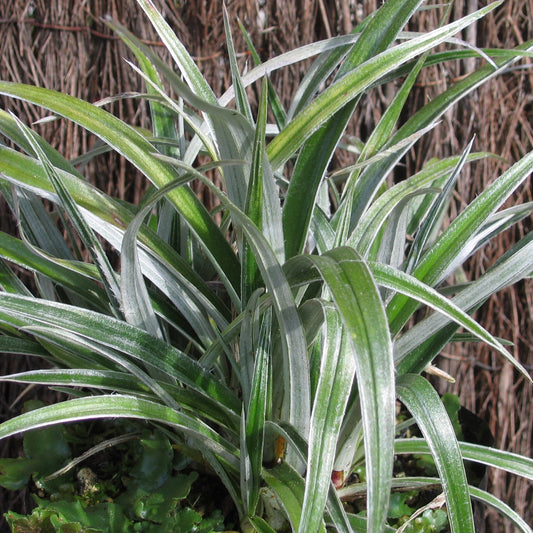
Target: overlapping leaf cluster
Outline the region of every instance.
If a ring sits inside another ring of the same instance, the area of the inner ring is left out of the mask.
[[[1,94],[36,104],[89,130],[143,173],[154,186],[140,207],[119,202],[88,184],[78,169],[14,116],[0,112],[0,130],[18,149],[0,145],[1,190],[20,223],[20,238],[0,234],[0,347],[3,352],[34,355],[52,361],[54,368],[3,377],[7,380],[68,388],[74,399],[21,415],[0,425],[0,437],[65,421],[112,417],[138,418],[165,426],[181,449],[205,462],[222,479],[238,510],[244,531],[272,531],[286,518],[293,531],[385,531],[390,491],[400,485],[435,483],[436,479],[393,479],[394,453],[433,453],[453,532],[474,531],[471,498],[479,499],[503,512],[523,531],[531,531],[519,516],[489,494],[468,485],[462,460],[474,460],[533,478],[533,461],[504,452],[459,442],[439,396],[421,373],[461,327],[475,340],[485,341],[525,373],[500,342],[469,316],[493,293],[527,276],[533,269],[533,241],[529,233],[480,278],[470,283],[453,285],[452,274],[481,246],[531,212],[531,204],[499,210],[532,171],[533,153],[527,154],[484,191],[450,225],[443,226],[454,184],[463,166],[488,154],[465,153],[428,164],[422,171],[391,187],[385,180],[409,149],[458,101],[532,52],[530,42],[512,50],[457,49],[456,34],[498,6],[498,2],[425,34],[403,33],[404,26],[423,3],[419,0],[390,0],[349,35],[302,47],[239,74],[229,24],[225,21],[233,88],[217,99],[181,43],[150,0],[138,0],[176,63],[171,68],[120,25],[108,21],[136,55],[138,72],[146,82],[147,94],[132,95],[149,102],[154,131],[138,131],[102,108],[46,89],[0,81]],[[360,150],[357,164],[328,175],[329,165],[364,94],[394,79],[401,83],[391,104]],[[402,123],[399,116],[420,70],[429,64],[477,56],[481,65]],[[316,58],[286,111],[268,80],[269,73],[311,57]],[[395,439],[396,399],[405,403],[424,439]],[[331,481],[332,474],[345,495],[364,489],[368,503],[365,517],[347,514]],[[220,203],[215,212],[209,212],[188,185],[198,179]],[[15,276],[12,263],[35,274],[37,297]],[[246,88],[262,79],[256,117],[249,103]],[[363,462],[366,466],[367,484],[350,486],[350,473]],[[120,252],[120,269],[111,265],[101,241]],[[421,304],[434,311],[406,329]],[[447,52],[432,53],[441,43],[451,43]],[[217,170],[222,188],[206,176]],[[43,198],[56,206],[52,213],[43,207]]]

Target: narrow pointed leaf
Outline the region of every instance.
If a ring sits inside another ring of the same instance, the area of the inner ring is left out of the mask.
[[[49,327],[59,326],[89,339],[96,337],[99,343],[148,363],[197,390],[203,391],[240,413],[240,402],[228,388],[217,380],[194,360],[177,349],[143,331],[111,317],[83,309],[47,301],[0,293],[0,321],[20,327],[35,325]]]
[[[33,137],[33,132],[20,123],[22,129],[28,140],[37,154],[50,181],[57,193],[66,211],[82,242],[86,247],[89,252],[101,275],[101,279],[108,295],[111,307],[113,309],[116,316],[120,316],[120,310],[119,306],[120,296],[120,289],[116,272],[113,269],[100,243],[83,217],[79,208],[69,191],[60,178],[51,162],[45,153]]]
[[[291,524],[293,531],[299,531],[304,494],[305,483],[302,477],[291,467],[287,463],[283,462],[273,468],[263,470],[263,478],[269,486],[276,494],[284,508],[287,516]],[[325,528],[323,522],[319,529],[314,530],[320,533],[325,533]]]
[[[61,263],[53,258],[49,258],[42,252],[40,253],[13,236],[0,232],[0,256],[9,261],[27,270],[39,273],[48,277],[56,283],[77,293],[80,297],[91,305],[103,308],[102,304],[107,301],[106,293],[96,281],[98,278],[96,270],[91,276],[86,268],[84,273],[76,269],[76,264],[69,262]]]
[[[92,132],[130,161],[157,186],[161,187],[179,177],[171,166],[155,158],[152,154],[156,149],[134,129],[109,113],[88,103],[73,97],[46,89],[2,81],[0,85],[0,94],[25,100],[45,108],[78,124]],[[208,253],[213,256],[217,265],[228,275],[234,286],[238,286],[237,282],[239,269],[233,252],[207,211],[190,188],[183,187],[170,192],[169,198],[191,227],[205,247]]]
[[[243,494],[243,501],[247,503],[246,507],[249,516],[254,516],[259,500],[259,492],[263,459],[264,437],[264,427],[267,408],[267,403],[269,380],[269,362],[271,355],[271,332],[272,322],[271,313],[267,313],[263,319],[256,353],[250,400],[247,408],[244,428],[247,454],[249,458],[250,478],[248,482],[246,499]]]
[[[270,108],[279,129],[284,128],[286,121],[286,113],[273,85],[269,78],[265,76],[267,78],[268,90],[268,100],[270,103]],[[261,65],[261,60],[248,33],[240,21],[238,21],[239,26],[243,35],[253,60],[256,65]]]
[[[329,492],[339,432],[350,393],[355,371],[355,363],[348,339],[344,334],[340,318],[332,306],[324,309],[326,319],[322,337],[323,346],[321,355],[320,374],[312,410],[309,443],[309,458],[307,464],[306,486],[303,505],[303,510],[299,532],[316,531],[320,527]]]
[[[527,375],[525,370],[512,356],[498,340],[460,308],[456,306],[453,302],[440,295],[437,291],[422,283],[414,277],[386,265],[378,263],[370,263],[370,267],[375,277],[378,284],[394,290],[399,293],[407,295],[433,308],[474,334],[479,339],[485,342],[497,350],[510,362],[519,368],[521,372]]]
[[[341,78],[327,89],[293,120],[286,127],[268,146],[268,152],[273,169],[277,169],[294,154],[304,141],[308,138],[327,120],[337,111],[363,91],[377,81],[391,69],[400,65],[434,47],[483,16],[498,6],[502,2],[495,2],[455,22],[387,50],[362,64],[359,68]]]
[[[437,393],[425,379],[417,375],[412,374],[401,376],[397,382],[398,397],[406,406],[413,415],[430,448],[442,482],[452,533],[474,533],[474,524],[469,489],[463,463],[463,459],[452,424]]]
[[[361,404],[362,421],[364,429],[365,460],[369,478],[368,511],[369,530],[380,530],[385,524],[392,472],[395,409],[394,372],[392,357],[392,345],[379,291],[367,265],[353,249],[338,248],[321,256],[300,256],[290,261],[287,265],[289,279],[294,271],[316,268],[324,280],[340,313],[354,352],[357,383]]]
[[[530,174],[533,163],[533,153],[532,151],[507,171],[482,193],[457,217],[426,254],[422,258],[417,268],[413,271],[413,275],[430,285],[434,285],[440,282],[449,272],[458,254],[463,252],[465,244],[483,225],[487,219],[495,212],[512,193]],[[390,304],[388,312],[392,331],[396,333],[414,309],[417,304],[410,303],[403,297],[398,297]]]
[[[151,0],[136,0],[147,16],[173,58],[190,87],[197,95],[209,102],[216,103],[216,98],[212,90],[204,78],[183,44],[182,44]]]
[[[477,487],[470,486],[470,491],[472,498],[496,510],[505,518],[513,524],[517,529],[523,533],[533,533],[531,526],[527,524],[523,518],[504,502],[493,495]]]
[[[252,156],[252,164],[250,168],[250,175],[248,183],[245,212],[260,231],[263,226],[264,171],[263,173],[265,154],[265,135],[267,112],[267,99],[266,82],[263,80],[262,90],[254,141]],[[248,244],[246,239],[244,239],[243,261],[244,263],[242,267],[243,274],[242,279],[243,286],[241,290],[243,304],[246,304],[249,296],[257,287],[259,271],[253,253]]]
[[[530,232],[510,250],[486,273],[459,292],[452,300],[455,305],[467,312],[472,312],[491,296],[504,288],[517,282],[527,276],[533,267],[533,233]],[[450,332],[446,328],[449,320],[442,315],[436,314],[423,320],[401,335],[395,342],[395,357],[398,373],[421,372],[441,350],[444,345],[453,337],[457,327],[452,325]],[[430,349],[425,345],[426,341],[433,341],[437,343]]]
[[[465,460],[473,461],[517,475],[521,476],[529,480],[533,480],[533,459],[528,457],[510,452],[475,444],[460,441],[459,445],[462,455]],[[408,454],[431,453],[427,443],[424,439],[416,438],[398,439],[395,442],[395,453],[404,454]]]
[[[125,418],[134,418],[156,422],[173,427],[189,437],[199,441],[216,453],[222,456],[232,464],[238,466],[238,460],[235,448],[205,424],[185,414],[156,403],[133,396],[119,395],[103,395],[70,400],[24,413],[5,422],[0,425],[0,440],[18,433],[62,423],[112,417]]]
[[[235,90],[236,107],[239,112],[245,116],[250,123],[253,122],[251,107],[242,81],[238,66],[229,17],[225,3],[223,6],[223,18],[226,41],[234,90]]]
[[[283,420],[293,424],[303,437],[308,435],[310,408],[310,390],[307,359],[301,356],[307,349],[304,333],[295,303],[285,276],[276,256],[269,243],[249,218],[235,205],[210,181],[193,169],[176,160],[171,163],[186,168],[192,174],[196,174],[198,178],[220,201],[230,213],[234,224],[240,228],[245,235],[252,249],[267,289],[271,295],[276,316],[279,326],[283,352],[283,370],[284,390],[288,395],[284,397]]]
[[[286,253],[289,258],[303,251],[320,183],[342,135],[353,113],[360,93],[356,92],[351,99],[345,99],[345,106],[338,106],[326,123],[307,140],[300,153],[294,170],[285,202],[283,214]],[[420,0],[399,1],[395,0],[386,3],[374,16],[348,54],[337,75],[338,80],[354,71],[358,71],[361,64],[380,51],[384,50],[395,38],[398,32],[411,16]],[[281,132],[269,146],[269,155],[272,161],[272,147],[285,132]],[[304,110],[287,126],[288,130],[308,110]],[[273,162],[272,167],[277,168],[278,164]]]

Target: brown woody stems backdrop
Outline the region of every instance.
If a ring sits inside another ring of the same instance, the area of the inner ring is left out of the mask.
[[[0,78],[47,87],[90,101],[143,88],[139,78],[123,60],[129,53],[100,19],[108,13],[164,55],[155,33],[133,0],[0,0]],[[501,171],[533,147],[533,70],[518,69],[479,89],[465,102],[444,117],[442,123],[415,148],[406,162],[409,173],[424,164],[426,154],[442,156],[461,152],[469,140],[475,135],[475,149],[500,153],[504,159],[482,161],[464,172],[457,188],[456,205],[459,210]],[[469,344],[444,354],[438,364],[456,378],[455,385],[438,384],[439,388],[459,394],[465,406],[487,420],[496,438],[496,445],[531,457],[533,434],[533,389],[486,346]],[[250,59],[235,20],[243,21],[263,59],[316,40],[349,32],[362,18],[379,7],[381,0],[228,0],[237,50],[244,69]],[[222,21],[222,2],[217,0],[154,0],[196,60],[217,95],[222,93],[230,83]],[[513,341],[515,355],[528,369],[533,367],[533,279],[501,293],[478,312],[477,318],[495,334]],[[467,30],[462,38],[478,46],[511,47],[533,37],[533,4],[531,0],[507,0],[498,11]],[[107,193],[133,201],[141,198],[147,184],[121,158],[104,154],[85,168],[88,178]],[[495,471],[490,474],[491,491],[521,513],[528,523],[533,523],[533,488],[526,480]],[[476,59],[460,64],[448,64],[424,70],[409,103],[407,113],[474,67]],[[37,126],[38,131],[69,159],[86,152],[95,140],[75,124],[58,121]],[[353,134],[364,137],[370,131],[389,100],[386,89],[370,95],[363,115],[353,117]],[[487,268],[509,243],[516,241],[516,234],[500,238],[469,263],[468,278]],[[129,122],[148,126],[149,114],[136,100],[123,99],[111,104],[113,112]],[[19,412],[21,402],[12,405],[22,390],[17,385],[1,384],[0,421]],[[286,91],[279,96],[287,102],[305,68],[305,64],[284,71],[273,80]],[[3,108],[11,109],[28,124],[43,116],[42,110],[19,103],[0,101]],[[435,27],[441,14],[439,10],[422,11],[411,31]],[[5,356],[0,359],[1,374],[25,370],[28,361]],[[463,15],[487,3],[482,0],[455,0],[453,17]],[[0,512],[10,508],[24,510],[24,504],[3,491],[0,495]],[[4,205],[0,203],[0,230],[17,231]],[[502,532],[506,529],[495,514],[487,517],[487,531]],[[1,456],[16,456],[18,442],[13,438],[0,448]],[[519,192],[521,202],[532,201],[531,182]],[[512,231],[521,232],[531,229],[531,217]]]

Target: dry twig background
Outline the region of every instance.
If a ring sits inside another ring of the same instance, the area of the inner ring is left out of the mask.
[[[47,87],[91,101],[129,91],[143,90],[140,80],[122,60],[130,54],[100,19],[109,14],[164,55],[164,49],[134,0],[0,0],[0,78]],[[487,160],[468,169],[461,178],[456,195],[456,209],[460,209],[504,169],[533,147],[532,70],[518,69],[482,88],[446,116],[438,127],[413,149],[406,162],[408,174],[422,165],[428,153],[438,157],[461,152],[471,137],[476,136],[474,148],[501,154],[505,161]],[[496,446],[532,457],[533,432],[533,389],[491,350],[479,344],[467,344],[442,355],[439,365],[457,378],[455,385],[437,384],[441,392],[450,391],[459,394],[465,406],[487,420],[496,439]],[[239,18],[247,28],[263,59],[315,40],[349,32],[360,19],[380,6],[380,0],[230,0],[227,5],[233,22]],[[157,4],[197,62],[216,94],[221,94],[230,84],[222,23],[221,2],[204,0],[155,0]],[[533,369],[533,279],[500,293],[477,313],[477,318],[495,334],[513,341],[515,355],[527,368]],[[507,0],[500,9],[465,32],[462,38],[478,46],[511,47],[533,37],[533,5],[531,0]],[[111,154],[100,157],[86,168],[87,177],[108,194],[138,202],[146,189],[146,182],[123,160]],[[533,523],[533,488],[530,482],[492,470],[487,488],[520,512],[528,523]],[[440,65],[423,72],[408,104],[407,114],[475,66],[476,59],[467,64]],[[73,123],[58,121],[36,127],[38,131],[68,158],[74,158],[90,148],[95,139]],[[533,228],[531,217],[472,259],[465,274],[470,279],[487,268],[523,233]],[[353,118],[353,134],[366,137],[390,99],[386,88],[369,96],[363,112]],[[145,127],[150,122],[147,109],[126,98],[107,107],[121,118]],[[17,415],[22,402],[13,404],[23,389],[3,383],[0,398],[0,420]],[[306,64],[285,71],[272,79],[281,90],[280,97],[287,102],[303,72]],[[29,123],[45,115],[42,110],[22,103],[2,100],[1,105]],[[27,511],[27,495],[0,491],[0,510]],[[441,15],[439,10],[423,11],[411,24],[411,30],[435,28]],[[7,374],[29,368],[28,359],[3,356],[0,360],[0,373]],[[510,532],[495,513],[488,512],[480,529],[495,533]],[[486,4],[485,0],[455,0],[453,16],[458,17]],[[243,69],[249,60],[244,42],[235,22],[233,32]],[[20,440],[12,439],[0,445],[0,456],[16,456],[20,451]],[[0,204],[0,231],[17,231],[4,204]],[[531,181],[513,199],[514,203],[532,201]],[[29,391],[24,398],[34,395],[52,401],[54,392]]]

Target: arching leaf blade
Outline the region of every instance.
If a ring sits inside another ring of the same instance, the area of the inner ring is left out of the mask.
[[[431,386],[428,381],[419,375],[410,374],[400,376],[397,381],[398,397],[406,406],[413,415],[430,448],[442,482],[452,533],[474,533],[474,524],[469,489],[461,453],[452,424],[437,393]]]

